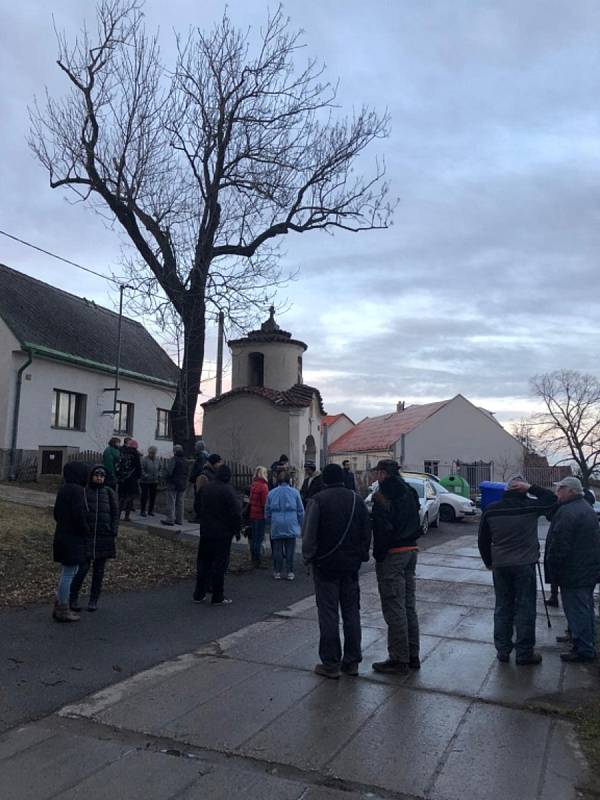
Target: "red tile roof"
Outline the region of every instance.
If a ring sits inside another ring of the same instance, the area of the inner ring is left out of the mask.
[[[334,424],[338,420],[343,417],[346,417],[347,420],[353,424],[354,424],[352,420],[344,413],[339,413],[334,415],[328,415],[322,418],[321,425],[325,425],[330,426]]]
[[[277,390],[266,387],[252,386],[246,386],[237,388],[202,403],[203,408],[214,405],[226,399],[243,394],[249,394],[265,398],[277,406],[284,407],[293,407],[298,408],[311,406],[310,405],[315,394],[318,400],[321,413],[325,414],[322,397],[318,389],[304,384],[297,384],[285,391]]]
[[[439,402],[420,405],[411,405],[404,410],[372,418],[367,417],[330,444],[328,448],[329,453],[363,452],[389,450],[402,435],[408,433],[451,401],[447,400]]]

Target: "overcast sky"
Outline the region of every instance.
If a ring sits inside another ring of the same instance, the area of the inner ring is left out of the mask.
[[[307,53],[324,59],[330,80],[340,79],[339,101],[346,112],[365,103],[392,115],[392,135],[367,153],[367,162],[385,154],[392,195],[401,199],[389,230],[330,236],[318,232],[286,237],[283,261],[300,277],[280,293],[280,305],[291,306],[279,323],[309,345],[305,358],[305,381],[320,388],[329,413],[344,411],[356,419],[393,410],[397,401],[418,402],[446,399],[458,393],[494,412],[505,424],[533,410],[528,381],[536,373],[567,367],[595,373],[600,329],[600,3],[596,0],[370,0],[294,0],[283,5],[294,26],[304,28]],[[94,4],[85,0],[24,0],[3,8],[0,36],[0,187],[0,228],[104,273],[118,269],[120,237],[83,206],[69,203],[62,191],[49,189],[47,175],[28,150],[26,105],[48,85],[51,94],[60,95],[67,85],[57,67],[52,12],[58,27],[76,33],[84,14],[92,15]],[[110,288],[103,282],[0,237],[0,261],[67,290],[111,305]],[[172,53],[172,29],[211,25],[223,12],[223,3],[147,0],[148,25],[161,27],[164,60]],[[229,0],[230,16],[241,25],[258,26],[265,20],[267,5],[255,0]],[[209,359],[214,357],[214,331],[210,331]]]

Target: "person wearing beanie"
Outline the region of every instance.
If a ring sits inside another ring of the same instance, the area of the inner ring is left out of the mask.
[[[320,663],[315,666],[315,673],[335,680],[342,673],[352,676],[358,675],[359,664],[362,659],[361,640],[359,572],[361,563],[368,561],[371,536],[369,514],[364,501],[344,484],[344,472],[338,464],[328,464],[322,472],[323,489],[315,495],[307,507],[302,529],[302,553],[305,564],[312,566],[317,606],[320,635],[319,650]],[[343,623],[344,644],[342,649],[339,630],[340,609]]]
[[[138,451],[138,442],[134,439],[130,437],[126,437],[121,452],[121,456],[118,469],[118,492],[120,513],[124,513],[125,517],[125,521],[129,521],[131,512],[134,511],[134,502],[139,493],[139,480],[141,477],[141,462],[140,455]]]
[[[499,662],[509,662],[511,651],[515,649],[517,665],[536,665],[542,661],[542,656],[534,650],[537,593],[536,567],[540,552],[538,537],[538,519],[547,514],[556,502],[556,497],[553,492],[527,482],[522,475],[515,475],[508,480],[502,499],[488,505],[480,520],[478,536],[478,545],[481,557],[486,567],[492,571],[495,595],[494,630],[494,642]]]
[[[232,539],[240,534],[242,522],[240,501],[235,490],[231,485],[231,471],[228,466],[222,464],[216,470],[215,479],[209,482],[202,490],[202,503],[200,511],[200,536],[197,557],[196,585],[193,597],[194,602],[201,603],[205,600],[208,591],[212,592],[211,605],[228,605],[232,601],[224,595],[224,581],[230,554]]]
[[[170,526],[183,524],[184,510],[184,500],[188,479],[188,465],[184,453],[183,446],[175,444],[173,448],[173,455],[167,464],[166,473],[167,495],[167,516],[165,520],[161,520],[162,524]]]
[[[286,470],[280,470],[278,474],[278,486],[269,492],[264,512],[265,520],[270,523],[270,530],[273,564],[274,571],[273,576],[275,580],[281,580],[284,560],[287,568],[287,579],[291,581],[295,579],[294,566],[296,539],[300,535],[304,514],[304,509],[299,491],[290,485],[290,473]]]
[[[600,582],[600,530],[596,513],[584,496],[584,490],[580,480],[573,476],[567,476],[555,485],[559,505],[552,516],[546,542],[544,563],[546,583],[558,584],[571,638],[572,650],[561,653],[561,659],[566,662],[590,662],[596,659],[596,626],[594,613],[593,594],[595,584]]]
[[[320,470],[318,470],[314,461],[308,460],[304,463],[305,478],[300,489],[300,493],[303,503],[306,509],[308,501],[323,488],[323,482]]]
[[[200,513],[202,502],[202,491],[208,484],[215,479],[218,468],[223,464],[223,459],[219,454],[214,453],[208,456],[207,461],[202,471],[195,480],[194,491],[194,514],[195,512],[194,522],[200,523]]]

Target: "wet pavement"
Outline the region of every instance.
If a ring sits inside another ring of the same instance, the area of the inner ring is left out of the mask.
[[[296,800],[351,800],[359,798],[427,798],[431,800],[569,800],[580,796],[578,788],[585,784],[587,769],[570,724],[545,712],[547,698],[570,688],[599,689],[598,665],[562,664],[554,638],[565,626],[561,612],[552,608],[553,629],[548,631],[540,596],[537,632],[543,663],[535,668],[498,663],[492,642],[493,598],[490,573],[481,568],[474,532],[420,554],[418,604],[422,636],[422,669],[405,677],[373,673],[371,664],[386,657],[386,628],[381,615],[374,573],[366,573],[361,579],[364,657],[358,677],[331,681],[314,675],[318,637],[314,597],[307,598],[263,620],[108,688],[37,723],[10,732],[0,739],[0,797],[7,800],[85,797],[90,800],[118,795],[129,798],[288,798]]]

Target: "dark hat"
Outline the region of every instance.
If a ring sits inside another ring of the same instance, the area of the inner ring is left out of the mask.
[[[373,471],[385,471],[389,475],[395,475],[399,473],[399,466],[397,462],[393,459],[381,459],[376,465],[373,469]]]
[[[216,474],[216,479],[225,482],[229,482],[231,479],[231,470],[227,465],[223,464],[217,469]]]
[[[322,473],[323,481],[326,485],[330,485],[344,482],[344,478],[343,469],[338,464],[332,463],[325,466]]]
[[[304,463],[304,469],[311,469],[316,470],[316,464],[314,461],[310,460],[306,460]]]
[[[281,454],[279,458],[279,463],[287,463],[289,460],[288,456],[284,454]]]
[[[214,465],[222,460],[221,456],[218,454],[214,453],[210,455],[209,455],[207,461],[212,465]]]

